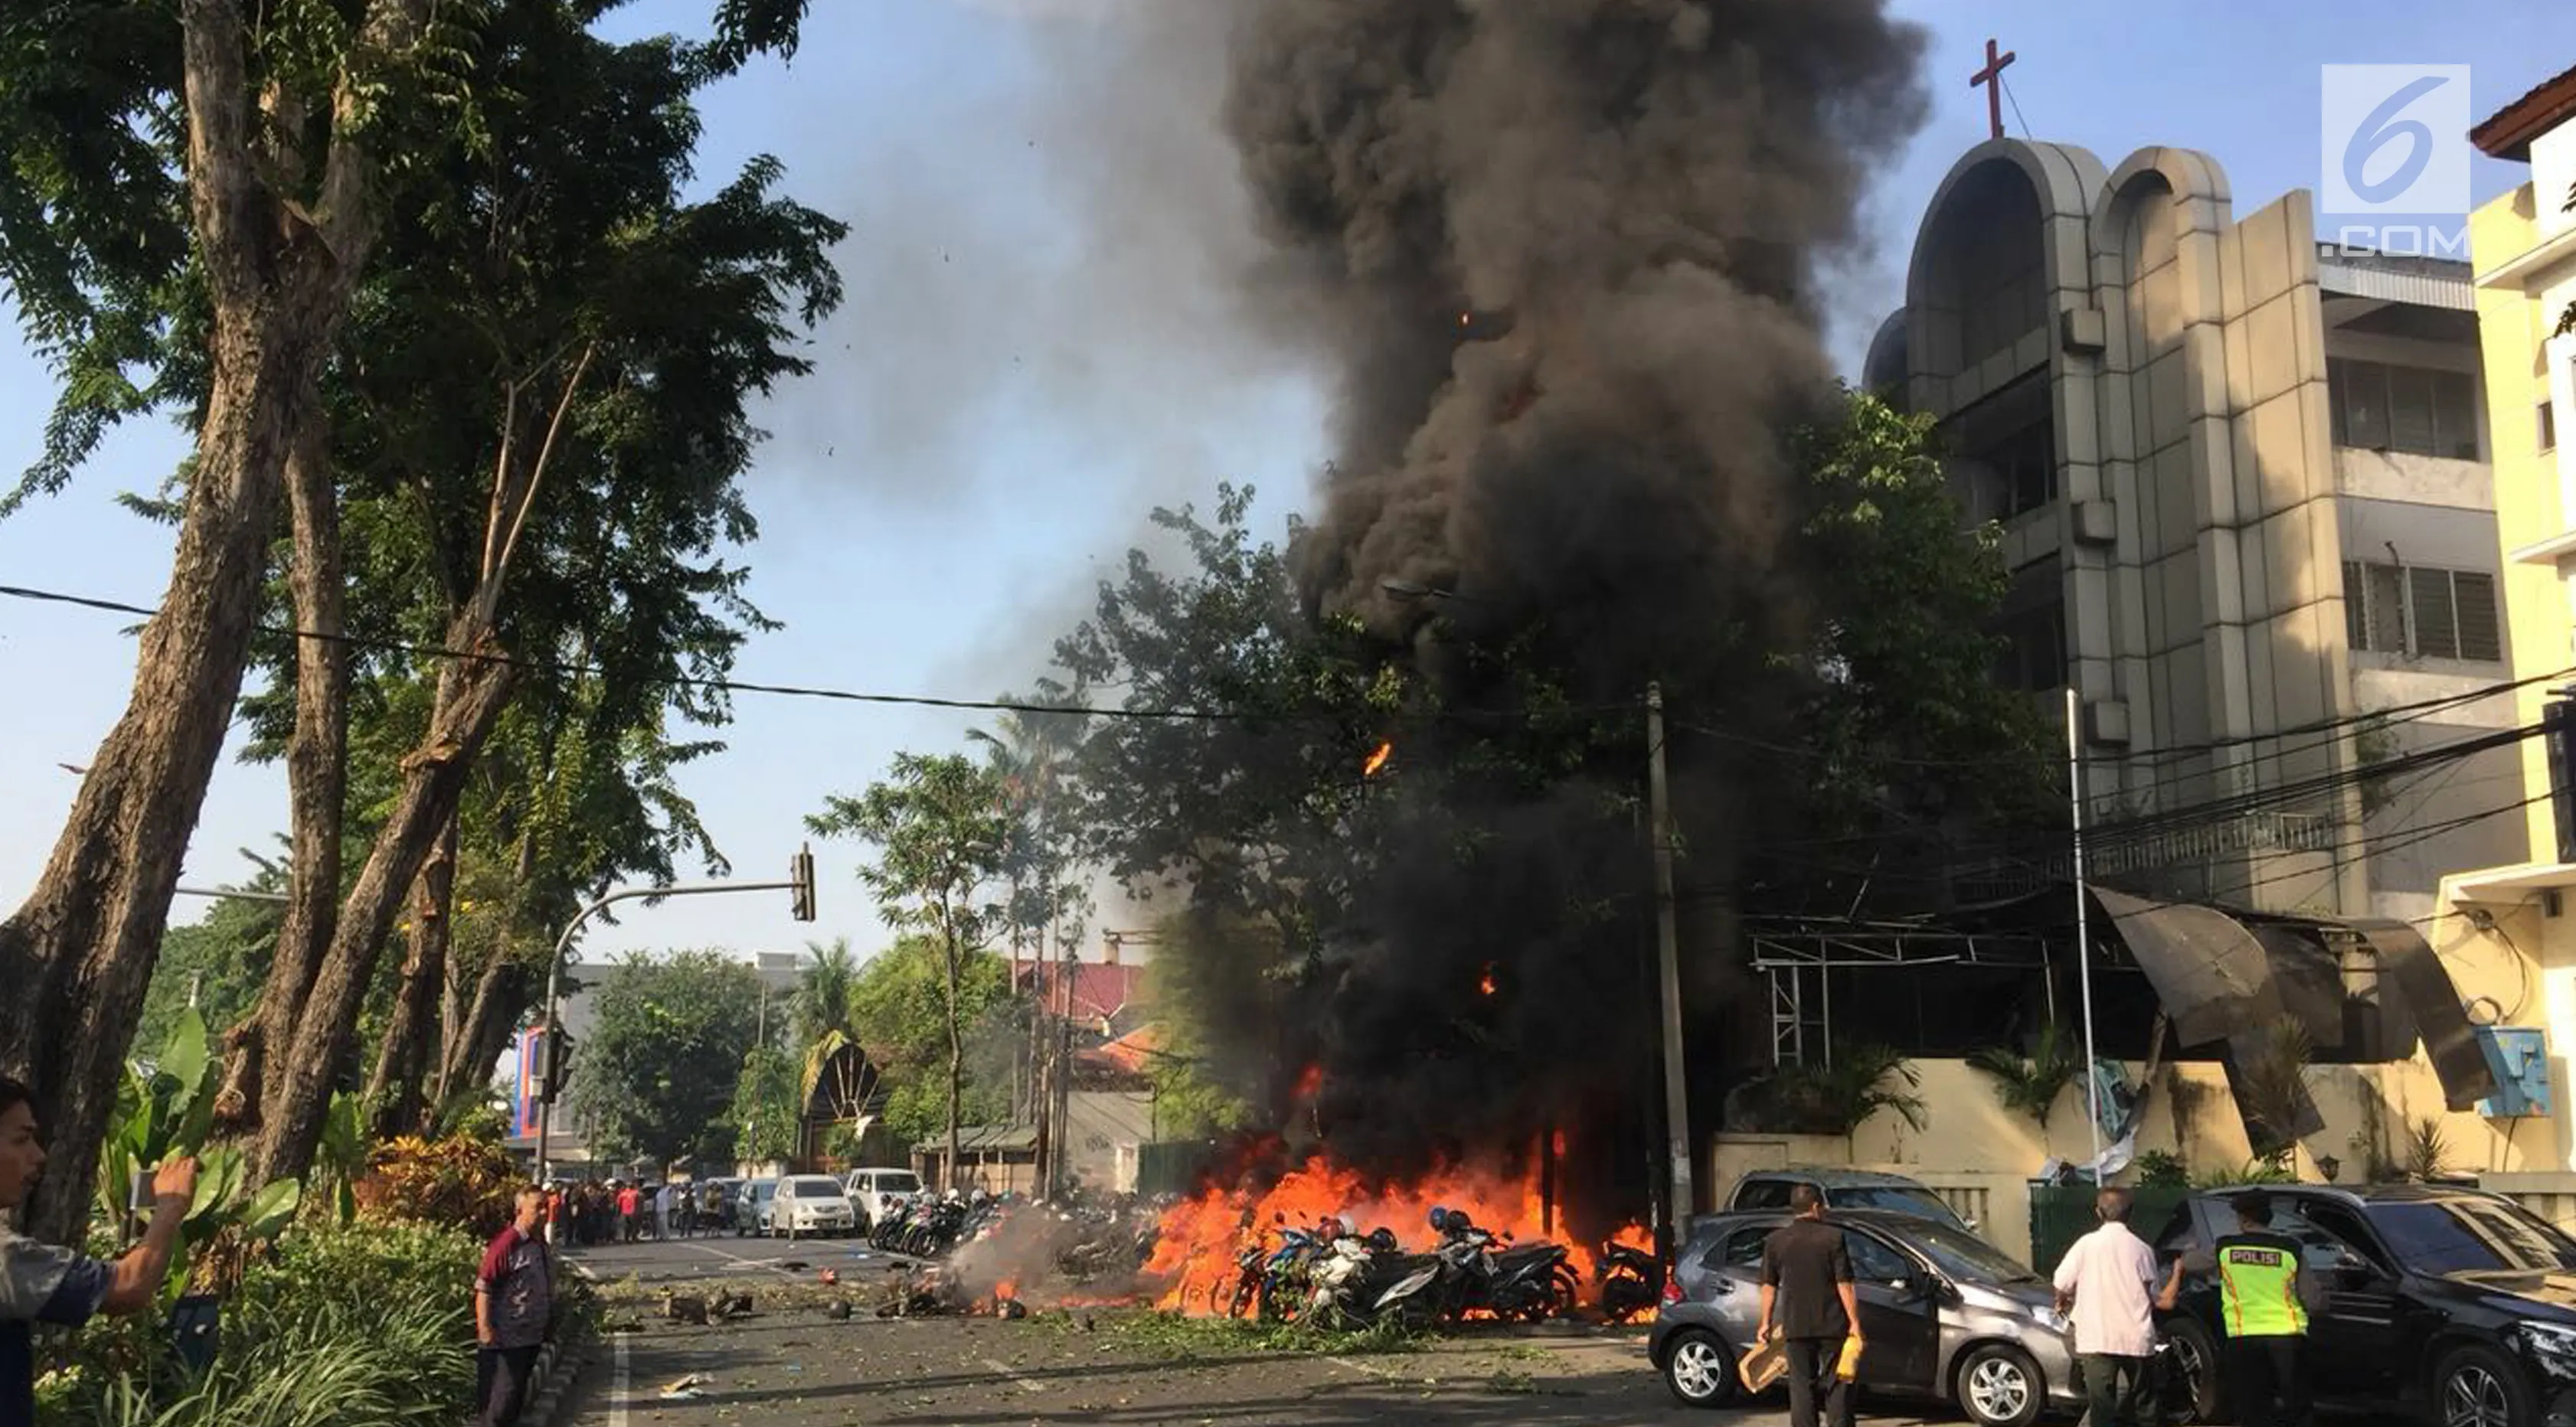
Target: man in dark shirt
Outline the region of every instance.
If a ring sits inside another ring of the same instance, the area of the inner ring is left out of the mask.
[[[1798,1218],[1769,1236],[1762,1263],[1759,1340],[1767,1341],[1776,1335],[1786,1342],[1791,1427],[1819,1427],[1819,1398],[1832,1427],[1853,1427],[1852,1384],[1839,1376],[1838,1366],[1847,1338],[1856,1353],[1862,1342],[1852,1267],[1842,1229],[1823,1222],[1823,1197],[1817,1186],[1801,1183],[1792,1188],[1790,1204]]]
[[[521,1189],[516,1198],[516,1219],[490,1242],[475,1284],[475,1311],[478,1340],[477,1424],[481,1427],[511,1427],[518,1421],[551,1320],[552,1267],[540,1229],[545,1206],[545,1193],[532,1185]]]
[[[175,1254],[182,1226],[193,1199],[197,1173],[195,1160],[182,1157],[161,1165],[153,1175],[154,1212],[140,1247],[111,1263],[15,1234],[9,1225],[41,1171],[46,1158],[28,1086],[0,1076],[0,1427],[32,1427],[34,1416],[32,1323],[78,1328],[97,1312],[128,1316],[153,1307]]]

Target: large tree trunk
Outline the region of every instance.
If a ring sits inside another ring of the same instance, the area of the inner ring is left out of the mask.
[[[258,1068],[268,1062],[267,1048],[287,1046],[336,925],[341,887],[350,673],[346,647],[339,637],[345,626],[344,560],[326,417],[316,402],[290,454],[287,471],[293,542],[290,582],[297,627],[296,718],[287,753],[292,839],[287,911],[256,1015],[233,1037],[234,1066],[227,1082],[258,1095]],[[265,1106],[235,1106],[251,1123],[228,1123],[233,1133],[252,1131]]]
[[[453,940],[454,885],[461,818],[451,818],[437,847],[419,877],[415,893],[410,944],[394,1006],[388,1018],[366,1096],[379,1140],[416,1132],[423,1120],[424,1075],[434,1042],[439,993]]]
[[[359,1010],[402,902],[445,827],[455,818],[472,762],[518,684],[518,666],[507,659],[491,626],[471,611],[449,628],[447,648],[468,652],[443,664],[428,730],[420,746],[405,758],[393,807],[341,909],[334,937],[301,1013],[290,1051],[270,1054],[262,1131],[253,1158],[255,1183],[302,1177],[316,1148],[331,1095],[348,1059]]]
[[[0,1067],[27,1080],[55,1150],[27,1208],[28,1229],[70,1243],[82,1239],[98,1150],[185,855],[240,687],[287,461],[374,239],[370,157],[356,124],[343,125],[416,33],[429,0],[372,0],[332,103],[335,132],[317,165],[279,147],[292,127],[255,113],[246,60],[248,33],[239,0],[181,0],[189,212],[212,309],[208,398],[162,611],[144,629],[130,706],[99,747],[41,879],[0,933]],[[319,179],[307,208],[282,207],[262,171]]]

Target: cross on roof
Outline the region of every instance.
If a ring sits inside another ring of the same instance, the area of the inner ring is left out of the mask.
[[[1971,88],[1986,87],[1989,107],[1990,137],[2000,138],[2005,135],[2001,114],[2001,71],[2017,59],[2013,52],[2006,51],[1999,54],[1997,42],[1989,37],[1985,47],[1986,66],[1971,77]]]

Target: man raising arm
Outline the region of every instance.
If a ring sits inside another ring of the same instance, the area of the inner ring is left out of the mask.
[[[152,1307],[170,1268],[195,1189],[198,1168],[193,1159],[180,1158],[161,1165],[153,1175],[154,1211],[141,1245],[112,1263],[93,1259],[75,1251],[17,1235],[9,1225],[40,1173],[46,1158],[29,1088],[14,1080],[0,1076],[0,1427],[31,1427],[34,1415],[32,1323],[76,1328],[100,1311],[124,1317]]]

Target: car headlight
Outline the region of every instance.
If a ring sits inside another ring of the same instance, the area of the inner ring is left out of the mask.
[[[2552,1380],[2562,1383],[2576,1383],[2576,1326],[2541,1321],[2527,1320],[2516,1326],[2528,1355]]]
[[[2034,1322],[2055,1332],[2063,1334],[2070,1330],[2070,1320],[2049,1304],[2025,1304],[2025,1312]]]

